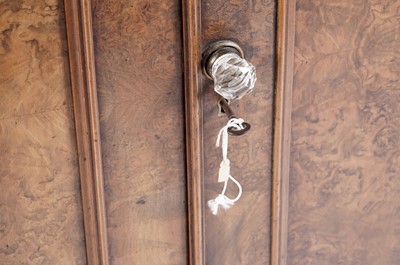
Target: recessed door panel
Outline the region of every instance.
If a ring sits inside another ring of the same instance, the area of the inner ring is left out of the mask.
[[[257,82],[253,91],[241,99],[231,103],[231,107],[237,116],[242,118],[253,126],[246,135],[229,137],[229,151],[228,155],[231,162],[231,174],[240,181],[243,189],[243,194],[239,201],[230,209],[226,211],[222,210],[215,216],[211,214],[208,207],[205,212],[206,258],[208,264],[269,264],[271,197],[271,165],[272,147],[274,80],[275,55],[276,5],[275,1],[212,1],[204,0],[202,4],[202,38],[203,50],[210,42],[221,39],[230,39],[240,44],[244,52],[244,57],[256,67]],[[221,191],[223,184],[217,182],[219,165],[222,159],[221,149],[214,146],[220,129],[225,125],[228,120],[226,116],[218,117],[218,109],[217,104],[219,97],[213,90],[213,82],[203,77],[204,101],[204,123],[205,201],[215,198]],[[227,193],[229,197],[236,197],[237,189],[233,186]]]
[[[181,13],[179,1],[161,1],[94,1],[93,6],[93,23],[96,67],[99,101],[100,122],[105,186],[105,195],[109,243],[110,263],[115,264],[186,264],[187,260],[186,184],[185,163],[184,116],[181,59]]]

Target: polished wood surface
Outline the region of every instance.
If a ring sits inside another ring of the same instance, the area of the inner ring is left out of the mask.
[[[98,98],[97,97],[96,76],[94,64],[94,51],[92,33],[92,22],[90,1],[85,0],[79,1],[73,1],[65,0],[65,6],[70,72],[73,100],[74,118],[76,131],[78,160],[80,179],[85,238],[87,258],[88,264],[95,265],[107,265],[109,261],[105,210],[103,177],[101,155],[101,145],[99,127]]]
[[[180,1],[150,1],[144,0],[132,1],[98,0],[93,2],[93,23],[100,120],[103,159],[110,262],[112,264],[187,264],[188,257],[187,236],[187,212],[184,125],[184,111],[181,61],[182,45],[182,18]]]
[[[288,264],[372,264],[400,264],[400,192],[400,146],[400,89],[400,22],[400,1],[320,1],[302,0],[297,2],[296,24],[295,71],[294,77],[290,193]]]
[[[69,82],[67,48],[63,5],[61,1],[1,1],[0,9],[0,133],[0,264],[86,264],[85,248],[83,232],[77,155],[72,108],[71,91]]]
[[[206,264],[269,264],[271,199],[271,167],[273,120],[274,54],[276,23],[275,25],[276,10],[275,1],[206,0],[202,2],[202,41],[203,49],[212,41],[227,38],[237,41],[244,50],[245,58],[256,66],[258,80],[254,91],[239,101],[232,103],[233,112],[251,124],[252,128],[245,136],[229,137],[229,157],[231,161],[231,174],[241,182],[244,191],[242,197],[232,208],[225,212],[221,210],[217,216],[212,215],[207,207],[205,215],[206,251]],[[217,96],[213,91],[212,82],[204,78],[203,86],[204,114],[205,200],[214,199],[222,191],[222,184],[217,182],[218,169],[222,158],[221,149],[214,146],[218,132],[227,122],[227,117],[218,117]],[[227,194],[234,197],[237,191],[233,188]]]
[[[272,194],[271,221],[271,250],[270,265],[282,265],[287,263],[288,212],[289,198],[290,163],[291,133],[292,99],[293,82],[295,34],[295,10],[296,12],[295,0],[287,0],[278,2],[277,24],[276,79],[274,126],[273,159]]]
[[[186,152],[186,165],[188,209],[188,252],[190,265],[205,265],[204,211],[205,206],[204,195],[204,177],[203,128],[202,84],[201,80],[202,74],[199,63],[201,60],[201,0],[190,0],[188,1],[182,1],[183,52],[184,82],[185,112]]]

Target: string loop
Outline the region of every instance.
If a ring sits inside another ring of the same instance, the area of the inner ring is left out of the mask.
[[[215,199],[209,200],[207,204],[210,209],[212,214],[215,215],[218,213],[219,206],[226,210],[233,206],[235,202],[239,200],[242,194],[242,188],[240,184],[236,179],[231,176],[229,172],[230,166],[230,162],[227,155],[228,149],[228,136],[229,138],[228,129],[230,128],[234,128],[239,130],[243,128],[244,119],[233,118],[228,121],[227,125],[222,128],[219,133],[217,137],[216,146],[219,147],[221,143],[223,160],[222,160],[220,169],[219,174],[219,181],[223,180],[224,186],[222,191]],[[226,190],[229,179],[230,180],[235,183],[239,191],[237,197],[233,199],[231,199],[225,195]]]

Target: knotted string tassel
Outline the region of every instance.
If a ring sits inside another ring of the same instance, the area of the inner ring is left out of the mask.
[[[207,204],[211,211],[212,215],[217,215],[219,207],[220,206],[225,210],[226,210],[233,206],[236,201],[239,200],[242,194],[242,188],[239,182],[231,176],[229,176],[229,180],[230,179],[238,186],[239,192],[236,198],[235,199],[231,199],[226,196],[225,193],[227,186],[228,180],[226,181],[225,181],[223,190],[215,199],[209,200]]]
[[[212,214],[215,215],[218,213],[219,206],[221,206],[226,210],[230,208],[230,207],[234,205],[234,202],[227,197],[226,195],[220,194],[216,197],[217,198],[208,201],[208,206],[210,209]]]

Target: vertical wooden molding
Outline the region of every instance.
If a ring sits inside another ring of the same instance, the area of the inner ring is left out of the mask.
[[[271,265],[287,265],[288,223],[289,198],[290,154],[291,130],[292,99],[293,79],[294,57],[295,23],[295,16],[296,0],[283,0],[278,2],[278,10],[277,14],[278,18],[277,43],[277,69],[275,105],[274,132],[272,195],[272,211],[271,234]]]
[[[92,29],[91,6],[90,0],[64,0],[65,8],[71,82],[76,133],[80,180],[83,212],[87,261],[89,265],[108,265],[109,260],[108,257],[105,208],[100,139],[99,126],[99,117],[95,70]]]
[[[184,50],[183,57],[184,84],[185,106],[186,132],[187,187],[188,200],[189,262],[190,265],[205,265],[204,224],[204,200],[203,175],[202,118],[201,77],[200,65],[201,53],[201,0],[182,0],[183,24],[183,46]]]

